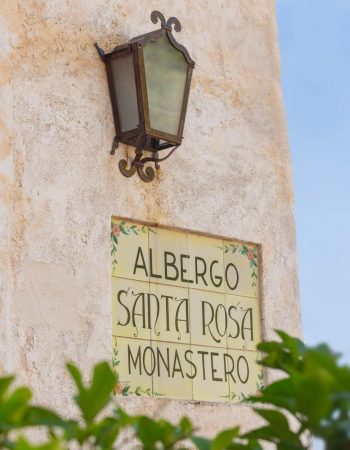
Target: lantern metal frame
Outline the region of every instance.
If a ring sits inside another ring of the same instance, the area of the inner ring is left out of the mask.
[[[129,43],[116,46],[110,53],[106,53],[95,42],[95,45],[102,60],[105,64],[116,134],[113,140],[111,154],[114,154],[119,142],[135,147],[135,156],[129,169],[126,159],[120,160],[119,165],[120,170],[124,176],[130,177],[137,172],[141,179],[146,182],[152,181],[155,176],[155,170],[150,166],[145,164],[151,162],[155,164],[156,169],[159,169],[159,163],[165,160],[181,145],[189,95],[192,74],[195,64],[185,47],[177,42],[172,34],[173,28],[177,32],[181,32],[181,24],[177,18],[171,17],[166,21],[162,13],[154,10],[151,14],[151,21],[156,24],[159,20],[162,28],[134,38]],[[158,39],[166,35],[174,48],[182,53],[187,63],[187,71],[178,131],[176,135],[160,131],[152,128],[150,122],[150,115],[148,105],[146,78],[143,51],[143,47],[150,41]],[[134,72],[139,122],[138,126],[132,130],[122,131],[118,109],[118,101],[112,71],[112,61],[116,58],[123,57],[132,55]],[[160,151],[170,150],[166,156],[160,157]],[[144,155],[144,151],[149,154]]]

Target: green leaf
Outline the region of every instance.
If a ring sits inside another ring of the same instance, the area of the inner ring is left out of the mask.
[[[295,396],[295,390],[292,382],[290,378],[283,378],[285,379],[278,380],[272,383],[266,387],[264,391],[264,395],[281,396],[287,397],[294,396]]]
[[[234,438],[238,437],[239,433],[239,427],[234,427],[234,428],[222,431],[222,432],[218,434],[212,442],[211,446],[211,450],[223,450],[227,448]]]
[[[278,407],[283,408],[293,413],[297,412],[297,401],[294,386],[291,381],[289,377],[272,383],[264,388],[261,395],[256,397],[254,396],[250,397],[250,400],[255,403],[260,403],[273,405]]]
[[[95,428],[93,434],[95,438],[97,446],[103,449],[110,449],[116,440],[119,434],[120,430],[123,426],[123,423],[119,421],[113,417],[107,417],[102,420]]]
[[[31,392],[28,388],[24,387],[19,387],[10,394],[10,395],[3,398],[0,404],[0,431],[7,431],[13,427],[17,427],[22,425],[23,417],[27,410],[29,403],[32,396]]]
[[[284,344],[290,352],[295,362],[297,362],[304,353],[305,347],[303,343],[300,339],[289,336],[288,334],[280,330],[276,330],[276,332],[280,337],[282,340]]]
[[[206,438],[198,436],[193,436],[191,439],[192,441],[196,446],[199,450],[211,450],[211,443],[212,441]]]
[[[76,402],[79,407],[84,418],[87,423],[91,423],[96,416],[106,405],[110,401],[113,390],[117,381],[117,377],[107,362],[103,362],[95,366],[92,381],[90,386],[85,387],[82,382],[82,377],[77,367],[72,364],[67,364],[68,369],[74,380],[78,389],[78,393],[75,397]]]
[[[278,352],[283,350],[283,347],[281,343],[273,341],[268,341],[270,342],[262,342],[257,345],[257,349],[262,352],[269,353],[273,352],[274,351],[278,351]]]
[[[135,421],[133,426],[137,436],[144,445],[144,448],[147,449],[154,450],[155,444],[159,439],[159,428],[156,422],[152,419],[145,416],[140,416],[135,418]]]
[[[79,392],[84,391],[84,387],[82,379],[82,376],[79,370],[75,365],[71,363],[67,363],[66,366],[77,387]]]
[[[37,444],[33,445],[28,442],[27,440],[22,437],[18,439],[13,448],[15,450],[65,450],[66,448],[62,441],[58,438],[56,437],[50,438],[52,439],[48,442],[43,444]]]
[[[23,426],[36,426],[59,427],[65,427],[65,421],[58,415],[52,411],[41,407],[34,406],[30,406],[27,411],[23,419]]]
[[[275,434],[277,436],[281,438],[286,439],[290,438],[292,432],[290,431],[288,422],[285,416],[280,412],[275,410],[267,409],[257,409],[256,407],[255,412],[266,420]]]
[[[329,414],[331,406],[330,388],[320,374],[314,374],[311,376],[302,376],[295,385],[297,400],[297,408],[308,417],[311,422],[317,422]]]
[[[270,426],[263,426],[263,427],[255,429],[252,430],[244,434],[242,437],[251,440],[262,440],[275,443],[279,440],[278,439]]]
[[[67,420],[64,425],[64,438],[69,441],[74,439],[80,443],[84,442],[84,441],[86,434],[86,430],[81,429],[78,422],[73,420]]]
[[[184,434],[188,434],[192,432],[193,428],[191,421],[186,417],[183,417],[180,422],[180,427],[182,431]]]
[[[115,416],[121,426],[132,425],[133,423],[133,417],[128,415],[122,408],[118,407],[115,411]]]
[[[14,376],[7,376],[5,377],[1,377],[0,380],[0,401],[4,396],[6,392],[7,392],[10,385],[11,385],[15,378]]]

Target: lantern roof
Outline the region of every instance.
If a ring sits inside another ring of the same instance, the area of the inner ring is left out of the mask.
[[[123,50],[128,48],[131,44],[138,44],[143,47],[148,41],[160,38],[166,34],[171,44],[174,48],[182,53],[187,63],[193,68],[195,67],[195,62],[190,56],[188,50],[184,46],[177,42],[172,33],[173,27],[176,32],[181,32],[181,25],[179,20],[175,17],[171,17],[166,21],[164,16],[161,12],[157,11],[153,11],[151,14],[151,19],[153,23],[157,23],[159,19],[161,23],[161,28],[157,30],[132,38],[127,44],[116,45],[111,53],[119,52]]]

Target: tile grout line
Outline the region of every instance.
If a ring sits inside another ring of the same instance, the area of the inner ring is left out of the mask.
[[[113,276],[112,274],[112,278],[127,280],[133,282],[140,282],[147,283],[150,285],[155,285],[159,286],[159,285],[167,287],[173,287],[186,289],[186,286],[182,285],[159,283],[150,280],[149,275],[148,277],[148,281],[147,281],[140,279],[133,279],[125,277],[119,276]],[[227,293],[226,291],[216,291],[208,289],[193,286],[192,288],[188,288],[189,290],[193,290],[212,293],[232,296],[237,297],[249,298],[250,299],[259,301],[259,296],[254,297],[240,294]],[[189,286],[189,283],[187,283],[187,286]]]

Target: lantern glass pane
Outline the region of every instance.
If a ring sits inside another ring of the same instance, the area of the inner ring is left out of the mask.
[[[143,49],[149,113],[150,119],[150,127],[156,130],[174,135],[178,135],[181,114],[186,82],[188,65],[182,53],[172,46],[167,36],[163,35],[160,39],[148,42]]]
[[[137,128],[139,121],[135,79],[133,59],[132,54],[122,57],[116,58],[111,61],[114,87],[117,99],[117,104],[120,126],[122,132]]]

